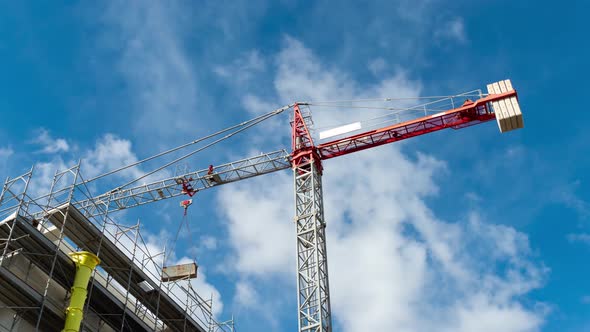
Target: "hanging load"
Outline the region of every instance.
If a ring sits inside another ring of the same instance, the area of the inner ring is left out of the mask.
[[[162,282],[167,282],[174,281],[182,279],[192,279],[197,277],[197,271],[198,267],[196,263],[193,263],[177,265],[163,267],[162,272],[161,278]]]

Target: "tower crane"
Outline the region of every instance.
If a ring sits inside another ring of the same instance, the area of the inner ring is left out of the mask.
[[[298,322],[299,332],[331,332],[332,328],[325,227],[322,183],[323,161],[374,147],[449,128],[459,129],[496,119],[501,133],[524,127],[517,95],[509,79],[487,85],[488,94],[479,93],[477,100],[465,100],[459,105],[454,101],[464,95],[449,96],[438,100],[449,101],[453,107],[430,115],[423,106],[424,115],[408,121],[395,121],[386,126],[364,131],[359,123],[335,129],[332,133],[342,136],[352,129],[361,132],[316,144],[310,131],[311,115],[302,111],[302,107],[313,104],[301,102],[274,111],[273,115],[292,109],[291,133],[292,143],[290,153],[284,149],[208,168],[133,187],[121,187],[91,198],[75,202],[75,206],[87,216],[96,216],[183,195],[193,196],[198,191],[290,168],[293,170],[295,193],[295,218],[297,245],[297,276]],[[408,108],[415,111],[421,108]]]

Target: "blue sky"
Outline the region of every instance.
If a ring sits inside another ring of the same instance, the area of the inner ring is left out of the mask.
[[[92,175],[178,145],[297,100],[445,95],[479,88],[509,77],[518,91],[526,129],[501,135],[494,122],[457,131],[442,132],[326,162],[324,182],[328,228],[334,324],[341,331],[391,330],[410,331],[489,331],[582,331],[590,329],[590,269],[585,259],[590,253],[590,188],[587,178],[590,161],[589,133],[584,129],[590,117],[584,108],[590,52],[584,27],[589,5],[583,1],[568,1],[559,6],[527,1],[455,1],[451,3],[433,0],[355,2],[351,1],[234,1],[230,3],[177,1],[162,2],[108,1],[102,3],[8,2],[0,3],[0,175],[15,176],[36,163],[42,178],[82,157]],[[205,277],[201,286],[219,293],[220,319],[234,313],[240,330],[292,331],[296,328],[292,178],[287,171],[200,193],[188,212],[198,244],[182,238],[177,257],[196,255]],[[289,146],[288,116],[283,116],[188,160],[188,168],[195,169]],[[134,210],[120,217],[124,223],[140,217],[146,231],[161,241],[175,231],[183,215],[176,201]],[[316,120],[360,118],[364,115],[311,109]],[[96,194],[126,180],[125,176],[104,181],[96,189]]]

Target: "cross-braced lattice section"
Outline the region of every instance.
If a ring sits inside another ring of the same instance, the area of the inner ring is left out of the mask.
[[[186,194],[192,194],[204,189],[249,178],[268,173],[290,168],[290,154],[283,149],[269,153],[265,153],[249,158],[205,169],[131,188],[116,189],[102,195],[76,202],[75,206],[87,216],[99,216],[106,213],[150,203],[156,201]]]
[[[299,331],[321,332],[331,331],[331,313],[329,297],[329,288],[325,228],[322,192],[321,175],[318,171],[316,165],[312,163],[294,169],[295,181],[295,194],[296,214],[295,219],[297,230],[297,278],[298,300],[298,315]]]

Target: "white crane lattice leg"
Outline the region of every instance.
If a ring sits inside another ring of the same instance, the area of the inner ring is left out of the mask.
[[[298,323],[300,332],[331,332],[331,311],[330,307],[326,243],[321,176],[313,162],[311,164],[303,165],[294,169],[295,185],[295,196],[296,214],[295,221],[297,229],[297,274],[298,306]]]

